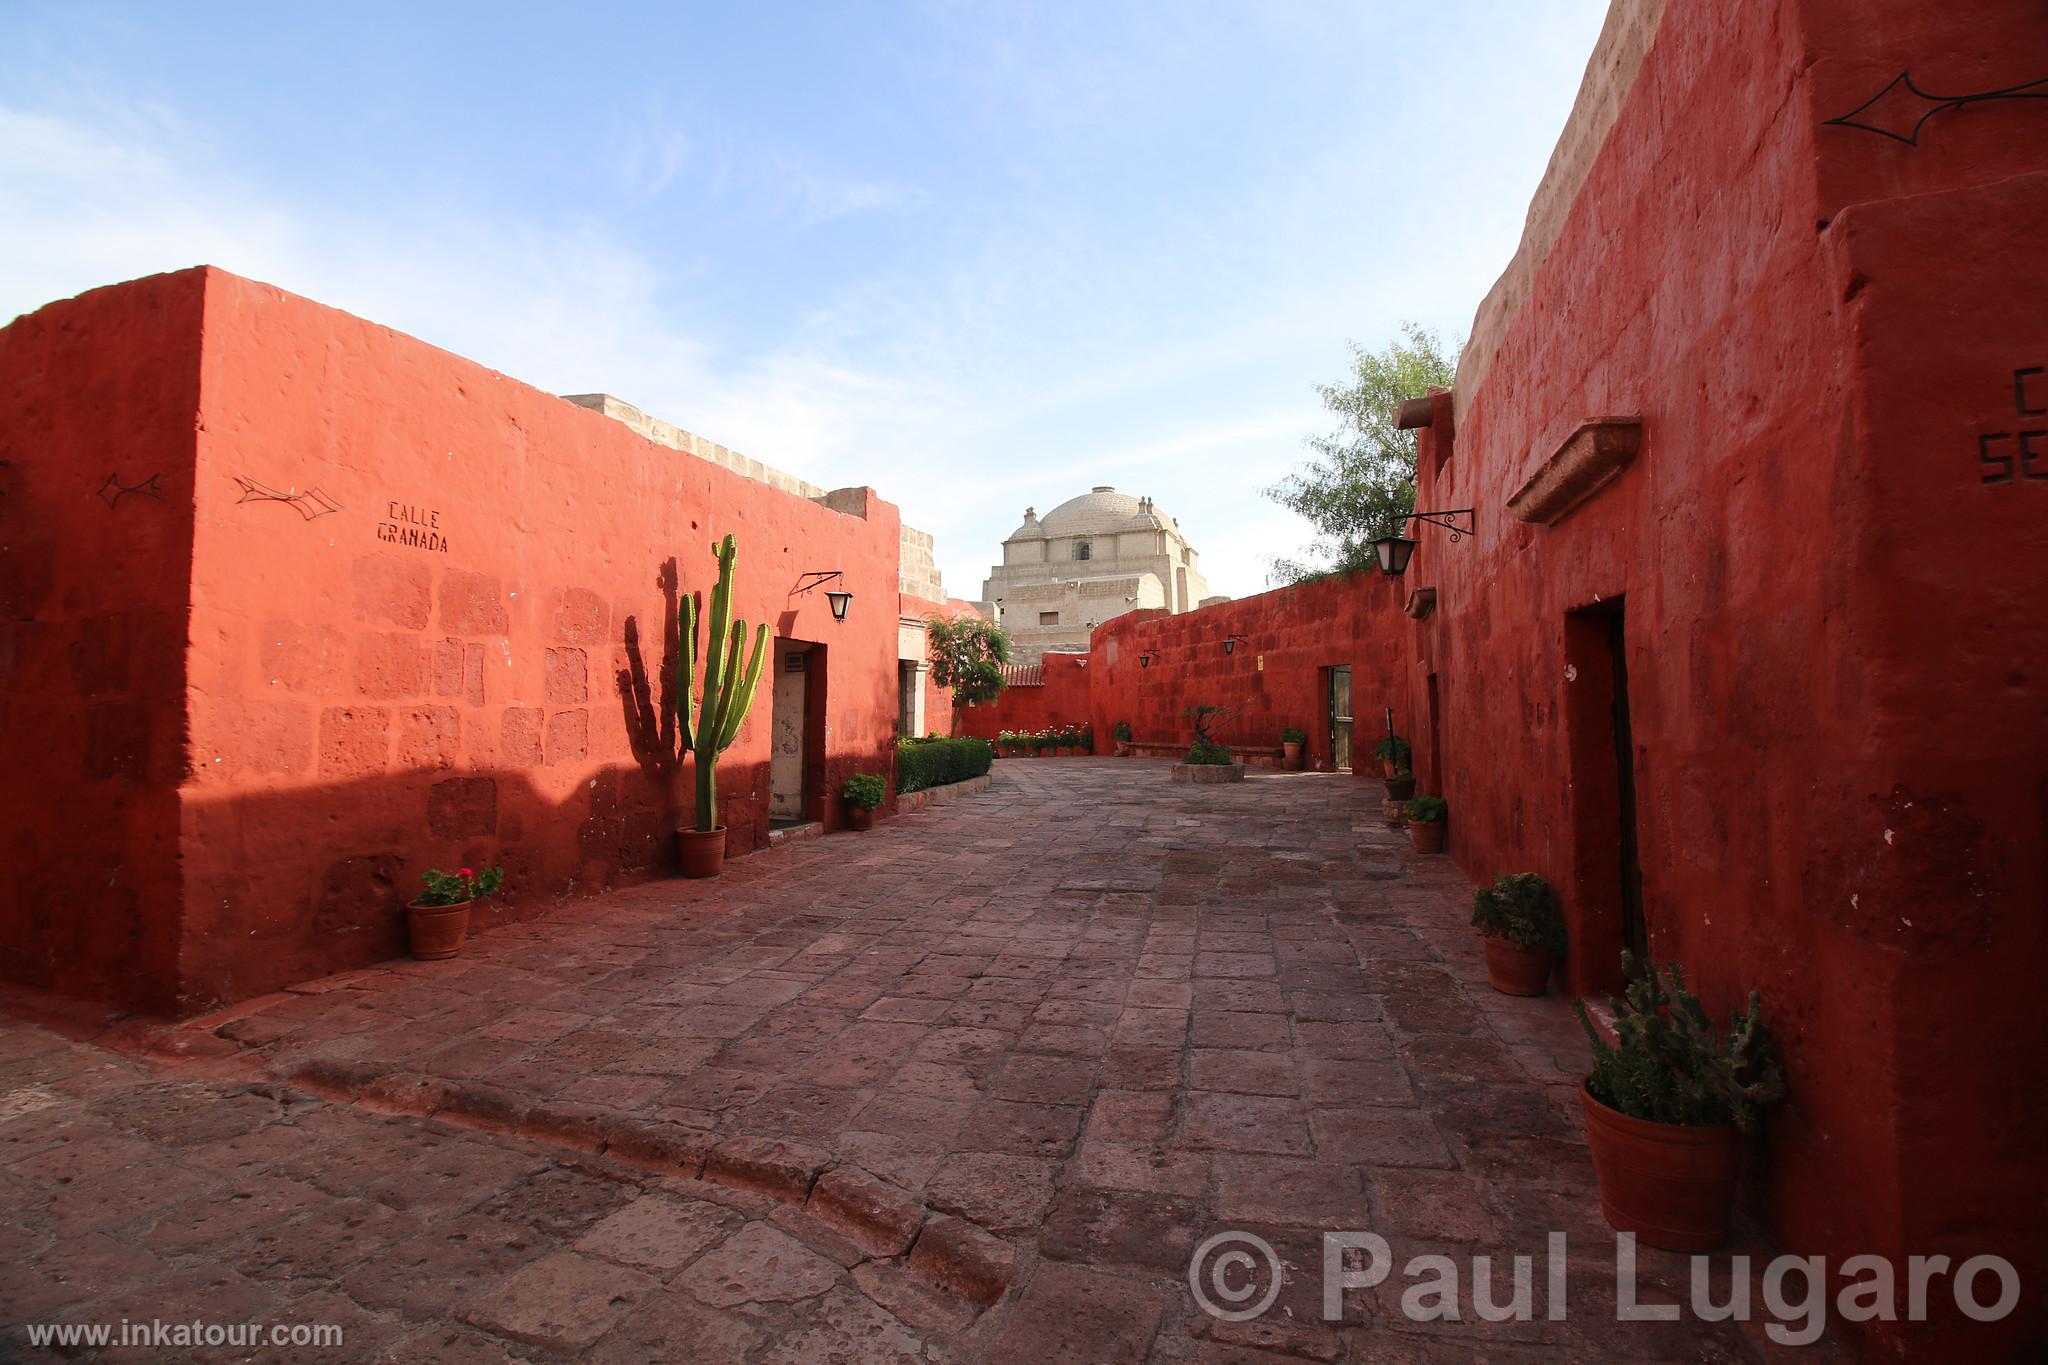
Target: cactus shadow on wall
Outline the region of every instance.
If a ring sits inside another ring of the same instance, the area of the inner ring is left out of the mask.
[[[672,556],[661,564],[655,580],[663,599],[660,663],[652,683],[648,675],[637,617],[628,616],[623,623],[624,649],[627,665],[616,674],[629,744],[636,760],[649,779],[666,784],[681,770],[682,751],[679,743],[676,708],[676,673],[680,652],[679,570],[677,560]]]

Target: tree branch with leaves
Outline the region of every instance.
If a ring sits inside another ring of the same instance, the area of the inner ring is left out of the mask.
[[[1352,373],[1347,383],[1317,386],[1325,407],[1341,419],[1335,432],[1306,440],[1315,458],[1266,491],[1267,496],[1307,519],[1318,532],[1305,557],[1276,559],[1271,572],[1274,579],[1288,584],[1377,566],[1371,543],[1382,536],[1400,535],[1406,516],[1414,510],[1416,449],[1413,436],[1394,427],[1391,414],[1396,404],[1453,384],[1458,359],[1455,346],[1447,355],[1435,331],[1405,322],[1402,339],[1375,353],[1352,344]]]
[[[950,617],[934,614],[926,619],[927,650],[935,683],[950,690],[956,705],[981,703],[995,699],[1006,685],[1002,666],[1009,660],[1010,638],[1000,626],[977,616]]]

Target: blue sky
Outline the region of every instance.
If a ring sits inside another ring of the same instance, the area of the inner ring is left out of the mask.
[[[1041,510],[1101,482],[1158,499],[1202,554],[1213,592],[1261,590],[1271,556],[1297,552],[1309,531],[1260,492],[1304,458],[1303,437],[1328,427],[1313,386],[1345,375],[1347,338],[1379,347],[1409,318],[1457,338],[1507,259],[1600,27],[1600,0],[1311,3],[782,5],[130,4],[0,2],[0,320],[103,283],[207,261],[397,327],[553,392],[608,391],[678,424],[826,486],[871,483],[934,534],[949,590],[970,598],[1027,503]]]

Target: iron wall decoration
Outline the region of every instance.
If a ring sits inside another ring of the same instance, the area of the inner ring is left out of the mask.
[[[1981,93],[1948,96],[1932,94],[1916,86],[1909,69],[1903,71],[1874,96],[1846,114],[1823,121],[1823,126],[1837,126],[1861,130],[1916,147],[1922,129],[1936,114],[1974,104],[2005,100],[2048,100],[2048,77]],[[1863,116],[1881,117],[1884,112],[1877,109],[1889,99],[1900,123],[1911,118],[1910,126],[1903,132],[1882,122],[1870,121]]]
[[[841,585],[836,589],[826,589],[825,594],[834,621],[844,622],[854,594],[844,586],[843,571],[829,571],[810,571],[803,574],[791,596],[803,595],[828,583],[837,582]]]
[[[125,485],[120,482],[117,475],[110,473],[95,494],[111,509],[116,508],[124,496],[134,494],[161,501],[160,474],[152,474],[145,481],[132,485]]]
[[[233,479],[242,492],[236,505],[256,501],[272,501],[292,505],[307,522],[343,509],[342,505],[334,501],[315,486],[301,492],[289,490],[279,491],[260,482],[237,474]]]

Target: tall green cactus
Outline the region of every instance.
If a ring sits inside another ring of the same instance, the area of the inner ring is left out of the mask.
[[[708,606],[709,632],[701,706],[696,691],[699,608],[696,593],[682,596],[680,632],[683,655],[677,677],[676,715],[683,749],[695,754],[697,829],[705,833],[718,828],[716,768],[718,756],[731,746],[753,702],[766,655],[767,625],[757,627],[751,660],[741,669],[746,623],[731,619],[731,594],[736,548],[732,534],[710,548],[721,569]]]

